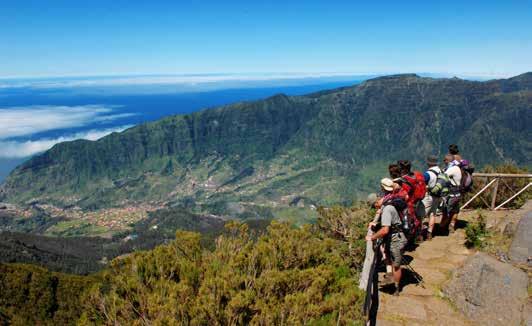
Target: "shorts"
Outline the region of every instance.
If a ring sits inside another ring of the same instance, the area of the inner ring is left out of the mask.
[[[401,266],[404,249],[407,243],[407,239],[405,235],[401,232],[397,233],[393,233],[390,239],[387,243],[386,247],[386,251],[388,252],[393,265],[393,266],[397,267]]]
[[[459,194],[455,195],[450,195],[450,196],[446,198],[446,201],[444,207],[444,212],[448,215],[454,215],[460,213],[460,209],[461,195]]]
[[[426,215],[428,218],[432,214],[436,215],[437,211],[442,199],[441,197],[436,197],[431,195],[427,193],[427,194],[422,201],[425,208]]]

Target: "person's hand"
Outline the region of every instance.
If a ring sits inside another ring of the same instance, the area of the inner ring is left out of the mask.
[[[372,236],[371,235],[367,235],[365,239],[367,241],[373,241]]]
[[[368,227],[369,228],[375,227],[377,224],[378,223],[373,222],[369,222]]]

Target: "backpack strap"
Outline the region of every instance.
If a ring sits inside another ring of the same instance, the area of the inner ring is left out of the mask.
[[[433,170],[428,169],[430,170],[427,170],[427,173],[433,172],[431,173],[433,174],[435,178],[439,178],[438,177],[440,173],[437,172]]]
[[[441,173],[434,170],[429,168],[427,171],[428,172],[432,172],[436,178],[437,178],[440,174]]]
[[[428,168],[427,173],[432,173],[436,179],[436,183],[437,185],[437,181],[439,176],[442,172],[438,172],[434,170],[430,169],[429,170]],[[427,189],[429,188],[428,185],[429,185],[427,182]],[[433,188],[432,186],[431,190]],[[430,180],[429,181],[430,183]]]
[[[461,182],[457,184],[456,185],[457,181],[451,176],[449,176],[449,180],[452,180],[452,182],[450,182],[449,189],[451,194],[456,195],[456,194],[460,194],[461,190]],[[461,181],[464,177],[464,175],[462,170],[460,167],[461,175]]]

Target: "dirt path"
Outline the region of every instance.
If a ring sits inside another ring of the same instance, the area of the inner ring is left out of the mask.
[[[464,246],[465,238],[465,233],[463,229],[459,229],[455,233],[448,236],[437,236],[431,241],[422,242],[414,251],[405,253],[413,269],[423,277],[424,287],[417,284],[408,271],[405,274],[407,281],[400,296],[396,297],[386,293],[385,289],[380,291],[380,301],[377,322],[377,326],[401,325],[476,325],[473,321],[469,320],[453,306],[451,302],[443,296],[441,289],[450,278],[453,270],[460,267],[469,256],[474,254],[475,250],[469,250]],[[485,216],[488,228],[501,233],[510,222],[517,225],[521,217],[528,212],[532,211],[532,199],[519,210],[512,210],[492,211],[482,210],[481,214]],[[479,211],[460,212],[460,220],[472,222],[478,218]],[[496,244],[502,251],[506,251],[510,242],[506,241]]]
[[[450,277],[452,270],[460,266],[473,251],[468,249],[464,246],[465,236],[464,230],[458,230],[453,235],[436,237],[431,241],[422,242],[415,251],[405,253],[412,258],[411,267],[424,278],[424,287],[418,284],[413,283],[405,285],[400,296],[396,297],[381,291],[377,325],[474,325],[455,309],[450,302],[443,297],[441,290],[442,286]],[[407,280],[412,278],[407,276]]]

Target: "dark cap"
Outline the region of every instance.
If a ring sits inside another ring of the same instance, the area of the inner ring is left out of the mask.
[[[411,169],[411,162],[408,160],[398,160],[397,163],[402,174],[406,174],[410,173]]]
[[[449,145],[449,153],[455,155],[455,154],[459,154],[459,152],[458,145],[454,144],[450,144],[452,145]]]
[[[429,155],[426,160],[426,163],[430,165],[437,165],[438,163],[438,158],[434,155]]]

